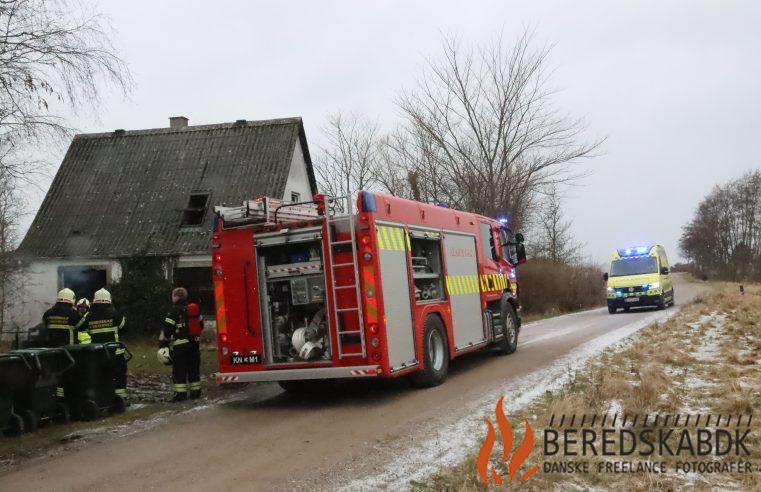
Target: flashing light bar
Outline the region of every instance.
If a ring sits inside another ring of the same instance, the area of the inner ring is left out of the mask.
[[[619,255],[623,257],[636,256],[640,256],[647,255],[652,248],[651,246],[638,246],[640,247],[635,247],[623,249],[618,250]]]
[[[500,216],[502,217],[498,217],[497,219],[500,223],[504,225],[508,223],[508,218],[504,216]]]

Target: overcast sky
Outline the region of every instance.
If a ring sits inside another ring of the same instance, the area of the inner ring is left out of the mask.
[[[426,56],[437,54],[442,32],[459,34],[464,41],[483,42],[502,30],[510,38],[528,27],[535,29],[537,40],[555,43],[550,63],[557,69],[551,84],[561,90],[555,100],[556,107],[586,120],[590,139],[607,136],[603,155],[586,164],[590,175],[567,193],[567,215],[574,220],[574,232],[587,246],[587,253],[597,261],[607,261],[614,248],[639,243],[663,243],[674,261],[681,227],[691,216],[696,204],[712,187],[761,166],[761,2],[713,2],[509,1],[371,1],[208,2],[131,0],[99,3],[115,29],[115,40],[137,83],[129,100],[107,95],[98,119],[88,115],[73,116],[73,124],[82,132],[163,127],[172,115],[187,115],[191,125],[293,116],[303,116],[313,154],[322,140],[320,129],[328,113],[340,109],[365,113],[390,128],[399,118],[393,100],[399,89],[412,84]],[[38,207],[44,192],[31,196],[32,211]],[[55,163],[61,160],[65,148],[53,156]]]

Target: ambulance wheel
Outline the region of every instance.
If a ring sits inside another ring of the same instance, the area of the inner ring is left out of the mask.
[[[410,377],[412,384],[418,387],[433,387],[443,383],[448,374],[449,356],[448,344],[443,324],[439,317],[435,315],[429,315],[426,319],[423,335],[423,368],[417,372],[413,373]]]
[[[33,432],[37,430],[39,426],[40,419],[36,412],[32,410],[24,410],[21,416],[24,422],[24,427],[25,431],[29,432]]]
[[[18,437],[23,433],[25,429],[24,425],[24,421],[22,417],[12,412],[6,428],[4,429],[3,434],[8,437]]]
[[[497,353],[500,355],[506,355],[514,353],[517,349],[518,337],[518,325],[517,316],[512,304],[505,300],[502,304],[501,316],[501,320],[503,320],[503,336],[497,343]]]
[[[91,400],[84,400],[81,404],[79,410],[79,415],[82,421],[91,421],[96,419],[99,415],[100,410],[98,405],[95,401]]]

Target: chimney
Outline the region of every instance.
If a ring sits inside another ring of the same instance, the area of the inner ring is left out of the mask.
[[[189,119],[184,116],[175,116],[169,118],[170,122],[170,129],[176,129],[187,128]]]

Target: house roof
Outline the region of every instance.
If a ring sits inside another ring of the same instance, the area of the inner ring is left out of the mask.
[[[316,184],[301,117],[260,121],[240,121],[233,123],[76,135],[31,226],[18,249],[22,255],[38,257],[125,257],[139,254],[158,255],[209,254],[211,213],[207,212],[201,227],[180,227],[182,215],[192,192],[210,192],[209,206],[222,203],[237,204],[248,198],[259,196],[283,197],[296,143],[301,145],[312,190],[316,192]]]

